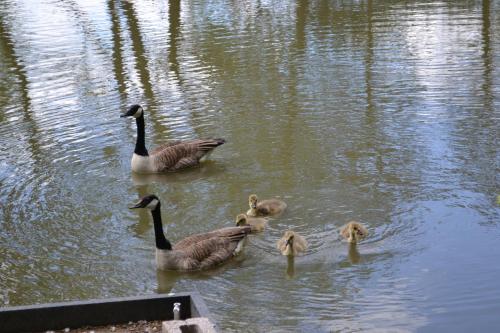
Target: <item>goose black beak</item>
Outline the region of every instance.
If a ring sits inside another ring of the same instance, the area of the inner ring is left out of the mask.
[[[144,208],[144,206],[142,200],[138,202],[133,205],[128,207],[129,209],[133,209]]]
[[[137,110],[135,110],[131,108],[131,110],[130,108],[127,112],[120,115],[120,118],[130,117],[134,115]]]

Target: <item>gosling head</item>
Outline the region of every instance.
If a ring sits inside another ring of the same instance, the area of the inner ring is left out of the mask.
[[[280,251],[282,255],[289,256],[293,256],[297,253],[296,252],[294,248],[294,240],[295,236],[294,232],[289,230],[285,232],[283,236],[278,242],[277,246]]]
[[[138,118],[142,116],[143,114],[143,109],[140,105],[136,104],[133,104],[126,113],[121,115],[120,117],[131,117]]]
[[[243,226],[247,225],[247,216],[244,214],[238,214],[236,218],[236,225],[239,226]]]
[[[157,196],[155,195],[147,195],[134,204],[133,206],[129,207],[130,209],[145,208],[146,208],[152,211],[159,207],[160,206],[160,202]]]
[[[300,253],[305,251],[307,249],[308,245],[307,241],[300,235],[288,229],[284,234],[282,238],[277,242],[277,247],[283,255],[288,256],[294,256]]]
[[[283,238],[285,241],[285,245],[288,246],[293,247],[294,240],[295,236],[295,233],[293,231],[287,230],[289,231],[286,231],[283,237]]]
[[[253,194],[249,196],[249,205],[251,209],[256,209],[257,207],[258,199],[257,195]]]
[[[353,221],[350,221],[342,230],[342,236],[347,239],[348,242],[352,243],[356,243],[360,241],[366,237],[368,233],[367,229],[361,224],[357,222]]]

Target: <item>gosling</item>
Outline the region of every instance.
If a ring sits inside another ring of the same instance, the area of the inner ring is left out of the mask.
[[[344,238],[350,243],[355,244],[365,238],[368,234],[368,230],[360,223],[355,221],[351,221],[342,227],[340,232],[343,238]]]
[[[247,212],[247,215],[252,217],[273,216],[279,215],[284,212],[287,207],[286,203],[280,200],[276,199],[270,199],[259,201],[257,195],[253,194],[249,196],[249,204],[250,208]]]
[[[267,227],[268,223],[268,222],[267,218],[255,217],[250,217],[245,214],[239,214],[236,218],[236,225],[240,227],[245,226],[251,226],[251,231],[252,233],[261,232]]]
[[[280,251],[282,255],[287,256],[295,256],[300,253],[306,251],[308,244],[304,237],[293,231],[289,230],[284,233],[282,238],[278,240],[277,245],[278,250]]]

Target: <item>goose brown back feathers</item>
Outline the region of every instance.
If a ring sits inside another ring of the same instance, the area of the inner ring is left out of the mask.
[[[158,172],[163,172],[176,171],[185,168],[197,165],[202,157],[203,157],[210,152],[216,147],[225,143],[225,139],[194,139],[196,140],[184,141],[178,141],[169,143],[158,147],[153,150],[150,155],[152,159],[154,168]]]
[[[243,238],[248,232],[249,227],[225,227],[227,228],[218,229],[210,232],[197,234],[189,236],[178,242],[174,245],[173,250],[185,250],[198,243],[206,240],[215,239],[223,239],[231,241],[238,241]]]
[[[202,234],[198,234],[190,236],[180,241],[174,245],[172,250],[157,250],[157,262],[160,269],[171,269],[184,271],[201,270],[213,267],[224,262],[234,256],[237,252],[238,245],[243,241],[246,235],[251,232],[251,227],[248,226],[244,227],[229,227]]]

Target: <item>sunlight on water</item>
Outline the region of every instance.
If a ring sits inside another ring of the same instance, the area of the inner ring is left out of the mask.
[[[499,6],[493,2],[307,1],[110,1],[8,0],[0,3],[0,260],[0,305],[6,306],[165,292],[200,291],[223,332],[490,331],[500,325],[500,268],[495,263],[499,255],[498,155],[499,86]],[[247,210],[249,194],[285,199],[289,207],[285,215],[271,221],[268,230],[250,238],[243,255],[214,270],[189,275],[157,271],[154,264],[154,237],[149,212],[127,210],[128,205],[150,192],[162,199],[162,217],[169,240],[176,241],[188,235],[232,225],[237,214]],[[129,163],[137,135],[134,121],[118,117],[132,104],[140,103],[145,109],[147,147],[152,147],[170,140],[223,136],[228,142],[216,150],[209,161],[192,170],[166,175],[132,175]],[[289,261],[277,252],[276,242],[287,228],[306,236],[310,246],[306,254]],[[359,220],[369,228],[370,236],[355,248],[341,240],[337,230],[349,220]]]

